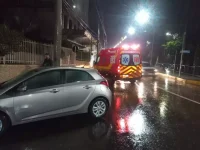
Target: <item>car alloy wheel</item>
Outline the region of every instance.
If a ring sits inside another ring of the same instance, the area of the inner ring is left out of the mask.
[[[92,109],[93,113],[95,116],[96,117],[100,117],[104,115],[106,111],[106,105],[104,101],[96,101],[93,106]]]

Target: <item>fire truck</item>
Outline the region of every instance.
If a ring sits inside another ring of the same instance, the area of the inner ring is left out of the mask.
[[[139,44],[128,45],[126,44],[121,47],[106,49],[101,50],[94,65],[94,69],[95,68],[99,71],[102,76],[116,80],[127,80],[133,82],[136,80],[140,79],[142,76],[142,70],[140,46]]]

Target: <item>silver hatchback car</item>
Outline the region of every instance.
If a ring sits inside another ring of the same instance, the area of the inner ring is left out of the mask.
[[[108,82],[94,69],[73,68],[65,67],[58,67],[54,68],[45,68],[35,69],[17,76],[17,77],[0,84],[0,136],[10,126],[41,120],[63,116],[76,114],[83,113],[90,113],[94,117],[99,118],[105,115],[111,103],[112,98],[112,94],[108,86]]]

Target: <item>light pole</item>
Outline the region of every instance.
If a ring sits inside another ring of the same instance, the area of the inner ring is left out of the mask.
[[[144,25],[148,23],[150,19],[150,15],[148,11],[144,9],[141,9],[141,10],[137,12],[135,16],[135,20],[140,26]],[[136,31],[134,27],[129,27],[128,31],[127,31],[129,35],[134,35]],[[113,47],[115,47],[119,46],[128,36],[126,36],[128,35],[124,36],[123,40],[122,40]]]
[[[151,50],[151,56],[150,63],[152,66],[153,56],[154,45],[155,37],[155,29],[153,29],[153,38]]]
[[[167,31],[166,36],[172,36],[174,40],[178,37],[178,36],[177,32],[176,34],[171,34],[169,31],[168,33]],[[174,62],[173,75],[175,72],[176,64],[177,52],[177,48],[175,54]]]
[[[144,9],[143,9],[139,11],[138,12],[135,17],[136,22],[138,22],[138,24],[142,26],[148,23],[150,19],[150,14],[148,10]],[[155,30],[153,27],[153,34],[152,43],[150,57],[151,57],[150,59],[150,63],[152,66],[153,56],[154,43],[155,39]]]
[[[186,33],[186,29],[183,35],[182,49],[181,53],[181,57],[179,71],[179,78],[181,74],[181,70],[183,58],[183,52],[185,49],[185,45]]]
[[[56,66],[60,66],[61,49],[62,37],[62,0],[57,0],[56,3],[56,20],[55,25],[54,40],[54,65]]]

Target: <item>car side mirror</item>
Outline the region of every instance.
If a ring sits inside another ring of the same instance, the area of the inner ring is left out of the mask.
[[[17,91],[22,92],[28,91],[27,90],[27,86],[25,85],[21,85],[23,86],[19,86],[17,89]]]

